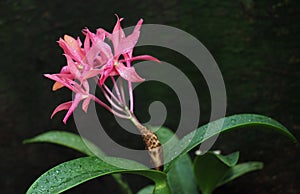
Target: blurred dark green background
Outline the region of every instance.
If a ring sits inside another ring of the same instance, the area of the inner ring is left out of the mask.
[[[43,172],[61,162],[82,156],[76,152],[59,146],[44,144],[22,145],[22,140],[53,129],[59,129],[76,132],[72,119],[64,126],[61,121],[64,114],[57,115],[52,121],[49,116],[56,105],[71,98],[70,93],[66,90],[51,92],[52,82],[44,78],[41,74],[58,72],[65,61],[61,51],[56,42],[65,33],[78,37],[82,28],[87,27],[94,31],[99,26],[111,31],[116,19],[115,13],[125,18],[123,27],[134,25],[142,17],[146,23],[165,24],[179,28],[198,38],[214,56],[223,74],[227,90],[228,100],[227,116],[237,113],[260,113],[274,118],[284,124],[300,139],[300,123],[299,119],[300,97],[300,58],[299,54],[300,46],[299,40],[300,2],[295,0],[262,0],[258,1],[248,0],[216,1],[193,0],[189,1],[167,0],[140,1],[136,0],[122,1],[102,1],[90,0],[69,1],[0,0],[0,43],[1,47],[0,58],[1,69],[0,74],[0,113],[1,193],[24,193],[30,184]],[[300,192],[300,148],[289,141],[284,137],[272,132],[259,133],[263,130],[241,130],[222,135],[215,144],[215,149],[220,149],[225,153],[241,150],[241,161],[259,160],[265,162],[265,168],[261,171],[252,173],[218,189],[216,193],[249,193],[295,194]],[[153,82],[155,87],[141,87],[137,89],[137,116],[146,122],[150,115],[144,114],[152,100],[159,100],[165,102],[169,112],[165,125],[171,128],[176,128],[179,119],[178,100],[168,87]],[[151,47],[138,50],[151,54],[175,65],[187,74],[196,88],[201,100],[201,124],[207,122],[210,109],[210,97],[205,82],[188,60],[174,52],[160,48]],[[86,183],[65,193],[120,193],[118,187],[110,177],[104,177]],[[141,177],[126,175],[130,185],[136,190],[151,182]],[[108,128],[118,128],[114,121],[106,121]],[[120,140],[126,142],[130,137],[121,136]],[[114,135],[120,137],[117,132],[122,130],[111,130]],[[103,111],[103,119],[111,116]]]

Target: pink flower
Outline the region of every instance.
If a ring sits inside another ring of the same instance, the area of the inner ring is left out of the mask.
[[[119,19],[117,15],[117,22],[111,34],[102,29],[97,30],[102,37],[105,32],[106,37],[112,42],[114,50],[113,56],[110,55],[111,51],[105,53],[110,53],[105,56],[109,58],[106,63],[102,68],[103,72],[102,72],[100,80],[101,86],[109,76],[119,75],[126,80],[130,82],[140,82],[145,80],[139,76],[136,72],[134,67],[131,66],[131,62],[137,60],[147,60],[160,61],[153,57],[148,55],[144,55],[135,57],[132,57],[133,50],[138,40],[140,34],[140,30],[143,20],[141,19],[139,20],[132,33],[126,37],[124,32],[121,26],[121,22],[123,18]],[[103,37],[97,38],[97,36],[91,35],[93,37],[91,39],[94,45],[97,45],[97,40]],[[124,59],[119,60],[119,59],[122,54]]]
[[[122,17],[120,20],[117,15],[117,22],[112,33],[109,33],[103,29],[99,28],[95,33],[90,32],[87,28],[82,31],[85,36],[83,44],[79,38],[76,39],[68,35],[64,35],[64,39],[60,38],[58,42],[59,46],[63,49],[65,58],[66,56],[67,65],[63,66],[59,74],[45,74],[46,77],[55,81],[52,89],[54,91],[63,87],[70,89],[75,95],[73,100],[63,103],[56,107],[51,116],[51,118],[57,113],[63,110],[68,110],[63,120],[64,124],[78,106],[81,101],[82,103],[82,108],[86,113],[90,102],[92,100],[99,104],[114,114],[122,118],[129,118],[131,114],[129,114],[124,94],[122,82],[117,83],[114,76],[119,76],[126,80],[128,84],[128,89],[130,105],[129,111],[133,112],[133,99],[132,82],[138,82],[145,81],[136,72],[134,67],[130,66],[132,61],[141,60],[149,60],[158,61],[157,59],[149,55],[133,56],[132,55],[140,34],[140,30],[143,20],[139,20],[132,33],[126,37],[121,26]],[[89,79],[95,80],[98,84],[108,102],[114,109],[109,106],[90,93],[89,88]],[[108,77],[110,77],[117,91],[115,95],[104,83]],[[110,40],[113,46],[113,51],[109,44],[106,42],[106,39]]]
[[[63,121],[65,123],[73,112],[77,107],[80,101],[83,101],[82,105],[82,109],[86,112],[89,104],[92,97],[89,93],[89,85],[87,79],[97,76],[102,71],[99,69],[95,69],[89,64],[85,62],[85,55],[87,50],[88,52],[89,47],[81,48],[81,42],[79,38],[76,41],[72,36],[65,35],[64,38],[58,41],[59,45],[63,48],[67,62],[67,65],[62,68],[60,74],[45,74],[46,77],[56,81],[52,88],[54,91],[63,87],[66,87],[75,93],[73,101],[63,103],[56,108],[53,112],[51,118],[58,112],[64,110],[68,110],[68,111]],[[87,37],[85,42],[89,41]],[[76,80],[79,82],[77,84]]]
[[[91,99],[95,97],[89,93],[89,86],[88,81],[84,80],[80,86],[77,82],[72,80],[72,77],[69,76],[72,74],[55,74],[49,75],[51,74],[45,74],[45,77],[49,78],[64,86],[68,88],[75,93],[75,96],[73,100],[68,102],[63,103],[56,107],[51,116],[51,118],[58,112],[59,112],[63,110],[68,110],[68,111],[63,120],[64,124],[77,107],[80,101],[83,101],[82,106],[82,108],[86,113]]]
[[[63,49],[65,54],[69,56],[76,61],[80,63],[82,62],[85,55],[84,49],[81,48],[82,43],[81,42],[78,36],[77,40],[72,37],[68,35],[64,35],[64,39],[60,38],[58,42],[60,47]]]
[[[81,82],[95,76],[99,75],[102,71],[99,69],[94,68],[86,59],[86,53],[90,51],[89,42],[90,41],[89,36],[86,36],[85,43],[85,47],[81,48],[82,44],[79,38],[78,37],[76,41],[73,37],[66,35],[65,34],[64,39],[60,38],[58,42],[60,46],[64,50],[64,54],[67,60],[67,66],[64,66],[61,71],[61,74],[68,74],[64,76],[66,76],[70,79],[74,80],[75,79],[79,80]],[[64,86],[65,85],[59,82],[55,82],[53,89],[54,91]]]

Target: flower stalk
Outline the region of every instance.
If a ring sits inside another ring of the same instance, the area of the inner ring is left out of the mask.
[[[139,131],[142,136],[144,142],[148,151],[149,155],[151,158],[152,162],[155,167],[156,170],[158,170],[162,171],[163,165],[163,152],[161,144],[156,134],[140,123],[133,113],[131,111],[130,113],[130,119]]]

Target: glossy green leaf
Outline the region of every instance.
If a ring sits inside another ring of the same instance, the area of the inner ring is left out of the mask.
[[[164,151],[166,160],[170,160],[172,161],[165,165],[167,172],[172,164],[180,157],[188,152],[195,147],[212,137],[220,133],[240,128],[247,128],[251,127],[256,128],[269,128],[282,133],[290,138],[296,142],[296,138],[282,125],[278,122],[268,117],[262,115],[250,114],[238,114],[240,115],[235,115],[227,117],[214,121],[203,126],[190,133],[181,139],[178,144],[173,147],[167,147]],[[179,155],[176,153],[181,153]]]
[[[229,182],[245,174],[246,173],[253,171],[262,169],[263,167],[263,163],[261,162],[249,162],[245,163],[242,163],[235,166],[234,166],[228,170],[225,174],[223,178],[218,184],[217,186],[220,186]]]
[[[172,194],[198,194],[198,191],[195,177],[193,171],[192,163],[189,155],[185,153],[185,155],[175,162],[171,169],[167,172],[167,176],[169,185],[172,192]],[[167,145],[172,147],[178,143],[178,138],[174,136],[174,134],[170,129],[166,128],[161,128],[155,133],[159,136],[158,137],[162,144],[164,144],[168,141],[171,141]]]
[[[39,135],[30,139],[25,140],[24,143],[35,143],[44,142],[56,144],[64,146],[78,151],[89,156],[92,156],[96,154],[98,156],[104,156],[103,152],[95,145],[89,141],[76,134],[68,132],[62,131],[51,131]],[[132,192],[130,189],[128,184],[124,181],[123,180],[121,175],[119,174],[112,174],[112,176],[120,186],[124,193],[128,194],[132,194]]]
[[[172,167],[167,173],[168,182],[171,190],[173,194],[198,194],[198,190],[196,182],[196,179],[193,172],[191,158],[187,155],[186,155],[177,160],[176,162]]]
[[[96,146],[92,143],[87,140],[83,140],[79,135],[68,132],[62,131],[51,131],[39,135],[32,138],[22,141],[25,143],[34,143],[43,142],[52,143],[64,146],[76,150],[89,156],[91,156],[95,155],[95,153],[102,155],[103,155],[103,152]],[[92,152],[90,148],[94,149],[92,150]],[[88,144],[88,146],[85,145]]]
[[[150,185],[148,186],[147,186],[138,191],[137,194],[152,194],[154,190],[155,186],[154,188],[154,185]]]
[[[236,152],[229,154],[225,156],[220,154],[217,154],[213,153],[218,159],[228,166],[231,167],[237,164],[239,157],[239,152]]]
[[[223,178],[225,174],[230,168],[230,167],[220,160],[215,154],[208,152],[208,153],[196,157],[194,161],[194,171],[197,181],[199,188],[202,192],[204,194],[210,194],[216,188],[218,184]]]
[[[154,181],[155,185],[154,194],[169,194],[170,192],[167,183],[166,174],[162,172],[154,170],[150,170],[138,163],[133,161],[120,158],[107,157],[104,161],[95,156],[86,157],[80,158],[63,163],[49,170],[42,175],[32,184],[27,193],[30,194],[36,193],[37,194],[41,193],[45,194],[50,193],[60,193],[89,180],[105,175],[115,173],[130,173],[144,176]],[[122,166],[126,165],[130,170],[113,165],[111,163],[115,164],[119,163],[121,167]]]
[[[214,189],[237,178],[245,173],[250,172],[256,170],[262,169],[263,165],[261,162],[249,162],[235,165],[238,159],[238,152],[235,152],[226,156],[212,152],[208,152],[203,155],[197,156],[194,161],[194,171],[197,181],[199,188],[203,194],[211,194]]]

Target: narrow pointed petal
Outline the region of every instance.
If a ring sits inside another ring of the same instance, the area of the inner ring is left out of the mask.
[[[78,41],[72,37],[67,35],[64,36],[65,40],[61,38],[60,38],[58,42],[60,47],[63,49],[65,54],[69,55],[75,60],[81,62],[84,56],[84,55],[81,49],[78,44]]]
[[[121,23],[121,22],[123,19],[124,18],[119,18],[119,17],[116,13],[115,15],[117,18],[117,22],[113,30],[113,31],[117,31],[122,30]]]
[[[62,84],[66,87],[73,91],[73,87],[71,83],[73,80],[73,76],[70,74],[44,74],[44,76],[48,78],[53,80]]]
[[[85,33],[85,30],[90,31],[86,28],[87,29],[83,30],[84,35],[86,36],[84,42],[84,48],[87,53],[89,51],[91,46],[90,41],[90,37],[89,33]]]
[[[68,66],[71,74],[75,76],[74,77],[78,78],[82,75],[81,74],[74,62],[70,56],[66,54],[65,57],[66,57]]]
[[[122,22],[123,18],[118,18],[120,17],[116,14],[115,14],[117,18],[117,22],[113,30],[113,34],[117,35],[119,35],[114,37],[117,38],[116,41],[119,41],[120,39],[125,37],[125,34],[121,26],[121,20]]]
[[[63,81],[58,75],[60,74],[44,74],[44,76],[50,79],[60,83],[64,85]]]
[[[119,56],[120,55],[119,48],[120,45],[122,40],[123,39],[125,38],[125,34],[121,26],[121,22],[123,19],[124,18],[119,19],[118,15],[116,15],[117,19],[117,22],[113,30],[112,34],[108,34],[107,36],[112,42],[114,49],[114,54],[115,56]]]
[[[77,51],[83,54],[82,51],[82,47],[81,49],[82,43],[79,37],[78,36],[76,42],[77,40],[77,45],[75,45],[79,47],[77,49],[79,50]]]
[[[62,111],[63,110],[67,110],[71,107],[72,103],[72,101],[67,102],[63,103],[56,107],[51,116],[51,120],[52,119],[54,115],[58,112]]]
[[[121,62],[125,62],[126,60],[133,61],[140,60],[144,60],[153,61],[160,62],[158,59],[149,55],[139,55],[141,56],[137,56],[122,60],[119,61]]]
[[[63,120],[64,123],[66,124],[67,121],[71,115],[77,107],[80,101],[81,101],[81,96],[83,95],[79,94],[76,94],[73,101],[72,100],[71,105],[68,111]]]
[[[145,80],[139,76],[136,72],[134,67],[127,67],[125,66],[121,63],[119,63],[116,67],[117,72],[121,75],[120,76],[124,78],[124,79],[129,81],[130,82],[141,82]]]

